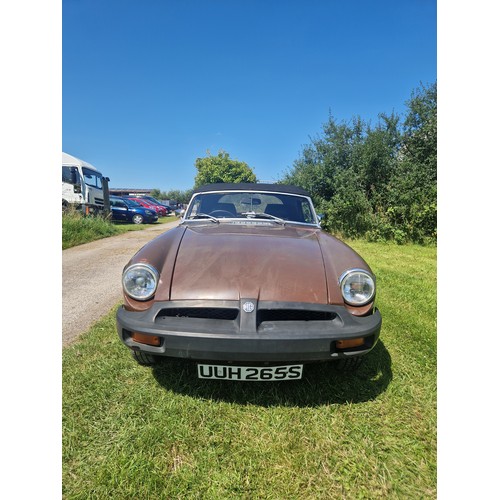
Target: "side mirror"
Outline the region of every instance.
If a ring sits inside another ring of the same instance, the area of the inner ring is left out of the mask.
[[[80,193],[82,192],[81,185],[79,184],[75,184],[74,187],[74,192],[76,193]]]
[[[321,227],[325,226],[324,225],[325,219],[325,214],[321,213],[320,214],[316,214],[317,216],[318,222]]]

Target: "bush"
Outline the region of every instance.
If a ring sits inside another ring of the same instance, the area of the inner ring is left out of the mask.
[[[392,240],[399,244],[410,242],[421,243],[435,243],[437,239],[437,84],[427,87],[421,87],[414,92],[407,104],[408,110],[403,120],[394,113],[390,115],[380,114],[378,124],[374,127],[358,118],[338,124],[331,115],[328,122],[323,125],[323,135],[306,146],[302,154],[281,182],[302,186],[310,193],[319,211],[325,213],[324,228],[338,235],[350,238],[365,237],[373,241]]]

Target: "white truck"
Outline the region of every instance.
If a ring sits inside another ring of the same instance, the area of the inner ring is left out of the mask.
[[[109,212],[109,190],[108,186],[109,178],[105,177],[91,164],[63,152],[62,155],[62,208],[64,210],[72,206],[86,214],[93,214]]]

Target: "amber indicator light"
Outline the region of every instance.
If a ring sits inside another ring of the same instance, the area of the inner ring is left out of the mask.
[[[364,338],[354,338],[356,339],[340,340],[336,341],[336,347],[339,349],[346,349],[360,346],[364,344]]]
[[[155,346],[160,346],[161,342],[159,337],[157,336],[145,335],[140,333],[134,332],[133,332],[131,336],[133,340],[139,343]]]

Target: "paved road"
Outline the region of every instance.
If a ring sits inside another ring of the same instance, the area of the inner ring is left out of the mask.
[[[123,268],[133,254],[149,241],[169,229],[178,225],[178,220],[169,223],[159,224],[140,231],[134,231],[71,248],[62,251],[62,332],[63,346],[70,344],[82,333],[88,330],[90,326],[111,310],[122,299],[121,284],[121,276]]]

